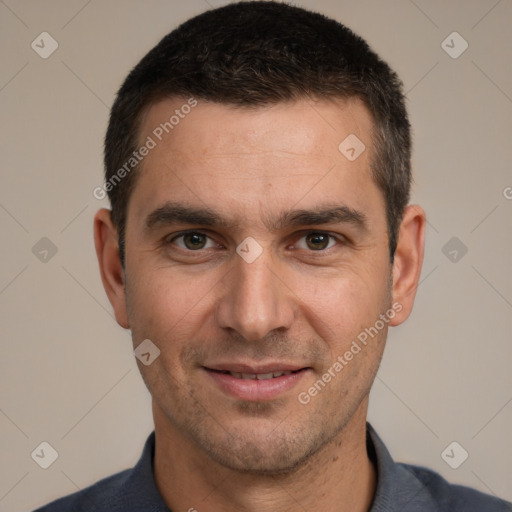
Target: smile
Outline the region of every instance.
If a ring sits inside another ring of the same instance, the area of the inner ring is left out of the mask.
[[[207,376],[211,379],[212,384],[222,393],[237,399],[247,401],[267,401],[276,399],[293,389],[308,372],[311,368],[279,369],[273,365],[273,368],[251,368],[247,367],[243,368],[239,367],[231,369],[221,368],[214,369],[203,367]]]
[[[280,377],[284,375],[291,375],[294,371],[281,371],[266,373],[242,373],[236,372],[226,371],[222,373],[228,374],[235,378],[247,380],[266,380]]]

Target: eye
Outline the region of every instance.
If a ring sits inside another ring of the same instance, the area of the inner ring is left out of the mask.
[[[215,244],[206,234],[199,232],[186,232],[188,233],[183,233],[169,240],[169,243],[173,243],[182,249],[193,251],[201,250],[210,248],[215,246]]]
[[[337,240],[334,236],[324,232],[310,232],[301,238],[299,242],[296,244],[296,248],[316,251],[322,251],[330,248],[336,245]]]

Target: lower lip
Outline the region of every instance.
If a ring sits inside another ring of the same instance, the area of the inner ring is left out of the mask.
[[[248,401],[267,401],[277,398],[281,395],[290,390],[302,379],[308,370],[304,369],[287,375],[264,380],[235,378],[231,374],[205,369],[206,372],[225,393],[235,398]]]

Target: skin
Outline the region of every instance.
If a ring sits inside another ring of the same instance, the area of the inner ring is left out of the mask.
[[[419,206],[408,206],[402,220],[394,263],[390,264],[384,197],[370,176],[372,118],[365,106],[356,98],[345,100],[300,101],[250,109],[201,102],[145,157],[127,209],[125,270],[120,264],[117,235],[108,210],[100,210],[95,216],[95,242],[103,283],[120,326],[131,329],[134,347],[148,338],[160,349],[160,355],[150,366],[138,365],[151,394],[156,435],[154,477],[163,498],[171,510],[284,512],[293,510],[366,511],[371,506],[377,478],[364,444],[369,392],[380,362],[389,326],[399,325],[410,315],[423,261],[425,214]],[[251,367],[269,363],[303,368],[291,388],[269,399],[255,397],[241,399],[228,394],[206,368],[241,362]],[[395,303],[401,309],[306,405],[298,400],[299,393],[308,391],[350,347],[364,329],[373,325]],[[229,224],[177,223],[160,222],[147,229],[148,216],[170,200],[192,207],[213,209]],[[284,211],[315,209],[343,205],[359,213],[364,222],[339,222],[271,225]],[[187,101],[176,98],[155,103],[146,113],[139,132],[141,142]],[[353,163],[339,152],[338,144],[354,133],[367,148]],[[249,264],[235,250],[247,236],[255,239],[263,252]],[[195,230],[200,235],[179,238],[184,230]]]

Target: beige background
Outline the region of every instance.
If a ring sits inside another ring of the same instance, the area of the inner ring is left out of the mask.
[[[92,240],[92,219],[96,210],[107,203],[96,200],[91,191],[102,182],[102,143],[110,104],[118,87],[130,68],[165,34],[188,17],[227,2],[210,0],[168,1],[71,1],[0,1],[0,107],[2,121],[0,211],[2,258],[0,269],[1,356],[0,361],[0,511],[26,511],[135,463],[152,424],[149,399],[131,352],[130,335],[116,324],[99,278]],[[364,37],[401,75],[407,91],[415,138],[414,168],[415,174],[414,201],[424,205],[429,218],[426,259],[414,314],[406,324],[391,331],[386,356],[373,390],[370,419],[396,459],[430,466],[448,478],[512,500],[512,379],[511,375],[512,281],[511,275],[512,219],[512,75],[510,66],[512,1],[302,0],[294,3],[315,9],[342,21]],[[56,462],[44,471],[31,459],[31,452],[44,440],[59,452]],[[441,459],[441,452],[455,439],[470,455],[458,469],[452,469]],[[60,46],[48,59],[42,59],[30,46],[42,31],[48,31]],[[464,53],[454,60],[440,45],[455,30],[470,44]],[[57,254],[42,263],[31,250],[43,236],[57,246]],[[454,263],[441,250],[455,236],[469,251]]]

